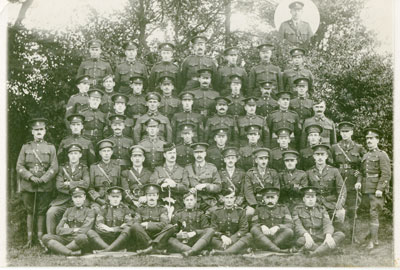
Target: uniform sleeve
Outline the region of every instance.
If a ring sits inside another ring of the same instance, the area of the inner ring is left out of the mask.
[[[161,177],[159,170],[159,168],[155,168],[154,172],[151,174],[150,179],[150,183],[154,184],[161,185],[164,180],[166,179],[165,177]]]
[[[147,230],[153,232],[158,232],[162,230],[169,222],[167,210],[166,208],[162,208],[160,215],[160,221],[158,222],[148,222],[148,225]]]
[[[45,183],[46,183],[53,179],[56,174],[57,174],[58,170],[58,162],[57,157],[56,150],[54,145],[50,145],[50,166],[44,175],[43,175],[39,178]]]
[[[263,138],[264,136],[263,142],[265,147],[270,147],[270,138],[271,136],[270,129],[267,123],[267,122],[266,118],[263,122]]]
[[[64,213],[62,218],[56,228],[56,234],[62,236],[72,235],[73,233],[73,228],[64,228],[64,224],[66,224],[68,219],[68,215],[70,211],[70,208],[64,212]]]
[[[95,214],[94,210],[89,208],[87,214],[86,218],[85,218],[84,222],[80,228],[78,232],[79,233],[85,234],[93,227],[95,220]]]
[[[284,91],[283,82],[283,78],[281,70],[279,69],[277,73],[277,91],[279,92]]]
[[[288,206],[282,206],[284,214],[284,223],[279,225],[280,229],[281,228],[293,229],[293,220],[289,210],[287,207]]]
[[[113,74],[113,72],[110,64],[108,63],[106,63],[106,75],[111,74]]]
[[[95,163],[96,161],[96,155],[93,144],[91,141],[88,145],[88,166],[89,166]]]
[[[167,142],[171,143],[172,141],[173,136],[172,132],[172,128],[170,122],[168,118],[166,118],[166,124],[165,122],[166,132],[166,138]]]
[[[26,152],[28,147],[27,145],[23,145],[19,154],[16,167],[17,171],[22,178],[28,181],[33,174],[30,171],[26,169],[25,164],[25,152]]]
[[[177,184],[175,188],[173,188],[173,190],[179,193],[183,194],[187,192],[188,192],[189,186],[189,180],[188,178],[185,170],[183,170],[182,175],[182,182],[176,183]]]
[[[377,187],[377,190],[384,191],[386,190],[389,184],[389,182],[391,178],[391,169],[390,160],[386,152],[382,151],[381,151],[379,156],[380,176]]]
[[[323,216],[323,221],[322,219],[323,227],[323,231],[325,235],[328,234],[333,234],[334,232],[334,228],[331,221],[328,213],[325,208],[324,208],[322,212]]]
[[[332,129],[330,133],[330,139],[331,145],[336,144],[337,142],[336,129],[335,124],[332,120]]]
[[[201,213],[200,223],[200,227],[203,229],[209,228],[210,227],[210,223],[208,218],[206,214],[205,213]]]
[[[213,135],[211,135],[210,126],[211,125],[210,120],[212,119],[208,118],[204,127],[204,141],[207,142],[212,138],[209,137]]]
[[[341,194],[341,196],[342,197],[338,198],[339,203],[338,204],[339,209],[345,206],[345,203],[347,195],[346,185],[345,185],[342,177],[338,169],[335,168],[335,173],[336,189],[338,196]]]
[[[303,124],[302,130],[301,132],[299,145],[299,149],[302,149],[306,147],[307,143],[307,134],[305,130],[306,130],[306,126],[308,126],[307,123],[308,125],[307,119],[306,119]]]
[[[260,209],[257,207],[255,210],[254,214],[251,219],[252,228],[256,227],[260,227],[259,217]]]
[[[184,90],[184,89],[186,85],[187,80],[187,76],[188,68],[187,59],[186,59],[182,62],[180,75],[181,81],[182,90]]]
[[[208,192],[213,193],[219,193],[221,190],[221,184],[222,182],[219,174],[216,167],[212,167],[212,171],[213,183],[208,183],[206,188]]]
[[[89,188],[90,182],[89,171],[88,167],[84,166],[83,168],[82,166],[82,179],[81,179],[78,181],[74,181],[70,183],[70,187],[71,189],[76,187],[79,186],[85,187],[87,189]]]
[[[298,208],[294,208],[292,216],[294,225],[295,233],[295,234],[299,236],[303,236],[306,233],[308,233],[306,229],[305,229],[299,216],[299,210]]]
[[[214,231],[214,236],[219,237],[217,238],[221,237],[222,233],[220,232],[219,231],[218,222],[218,218],[217,211],[213,211],[215,212],[212,212],[211,217],[211,227]]]
[[[56,188],[58,192],[65,194],[69,194],[69,190],[68,186],[64,185],[64,171],[62,166],[59,172],[56,177]],[[72,183],[72,181],[70,181],[70,186]],[[71,188],[73,188],[72,185]]]
[[[256,198],[254,193],[252,184],[251,177],[249,173],[251,173],[251,171],[247,173],[246,174],[244,182],[244,196],[247,202],[251,207],[255,207],[257,204]]]
[[[88,193],[90,198],[94,201],[96,201],[96,199],[100,197],[100,195],[95,189],[95,170],[94,166],[96,165],[92,165],[90,168],[90,182],[89,189]]]
[[[280,189],[280,182],[279,175],[275,169],[274,172],[273,170],[271,174],[273,181],[273,187]]]
[[[247,89],[247,96],[253,96],[251,95],[255,92],[256,84],[256,76],[255,69],[256,68],[252,67],[249,73]]]
[[[235,238],[237,237],[238,239],[243,236],[249,231],[247,218],[246,215],[246,211],[244,210],[242,210],[239,219],[239,228],[237,232],[231,236],[231,238]]]
[[[141,121],[138,120],[141,118],[137,119],[136,123],[133,129],[133,138],[135,143],[139,143],[141,139],[142,125]]]

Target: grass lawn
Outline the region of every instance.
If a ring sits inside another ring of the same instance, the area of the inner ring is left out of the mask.
[[[380,246],[371,252],[366,251],[358,245],[343,244],[343,253],[330,255],[320,258],[308,258],[301,255],[283,256],[272,256],[261,258],[250,258],[239,255],[233,256],[214,256],[181,258],[161,258],[149,256],[136,256],[117,258],[119,257],[83,258],[76,257],[72,259],[57,255],[43,254],[39,247],[35,247],[31,249],[27,250],[21,248],[22,242],[17,246],[8,246],[7,260],[8,266],[171,266],[185,267],[190,266],[204,267],[213,266],[240,267],[282,266],[303,267],[319,266],[332,267],[373,267],[384,266],[388,267],[393,266],[393,241],[392,224],[387,223],[382,226],[380,233]],[[360,226],[362,230],[366,229],[367,223],[363,222]]]

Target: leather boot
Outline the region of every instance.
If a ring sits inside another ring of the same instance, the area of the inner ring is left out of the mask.
[[[125,242],[128,237],[129,236],[125,233],[121,233],[108,247],[103,250],[106,252],[119,250],[121,247]]]
[[[240,239],[228,248],[225,250],[225,254],[238,254],[245,246],[246,248],[247,243],[244,241]]]
[[[67,256],[76,255],[78,255],[74,253],[69,249],[68,248],[57,241],[55,240],[49,240],[48,245],[49,249],[59,254],[61,254]]]
[[[268,251],[277,252],[281,252],[281,249],[267,237],[264,235],[263,235],[258,239],[259,245],[259,247],[264,250]]]
[[[183,256],[187,257],[188,256],[192,256],[196,255],[200,251],[206,246],[208,242],[204,239],[202,239],[200,238],[192,247],[190,250],[183,252]]]
[[[81,249],[81,247],[77,245],[76,241],[74,240],[67,245],[65,246],[72,251],[76,251]]]
[[[33,215],[27,215],[27,242],[24,246],[23,248],[28,248],[32,247],[33,243]]]
[[[43,233],[45,222],[45,216],[38,216],[37,219],[37,235],[38,241],[41,247],[47,250],[47,249],[43,243],[42,241]]]
[[[93,249],[100,249],[102,250],[107,248],[110,246],[102,239],[100,238],[102,237],[97,236],[95,237],[90,237],[90,242],[95,245],[94,246]]]
[[[289,246],[289,242],[293,235],[293,231],[289,229],[285,229],[284,231],[280,232],[278,236],[272,241],[276,246],[280,248],[283,246]]]
[[[328,245],[324,244],[320,245],[316,250],[315,248],[315,251],[310,252],[310,256],[313,257],[322,256],[326,254],[331,250]]]
[[[379,244],[378,239],[378,235],[379,225],[370,223],[370,233],[371,237],[369,242],[366,248],[369,250],[373,249],[376,247],[374,246]]]
[[[178,239],[172,237],[168,239],[168,244],[171,248],[172,246],[172,250],[177,251],[180,253],[182,252],[186,252],[192,249],[191,248],[191,247],[179,241]]]

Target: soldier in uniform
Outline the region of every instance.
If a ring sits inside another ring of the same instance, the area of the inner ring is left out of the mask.
[[[312,92],[313,86],[313,75],[310,70],[306,69],[304,66],[304,59],[306,52],[303,48],[294,48],[290,50],[290,54],[292,58],[293,67],[285,70],[282,76],[283,86],[283,90],[291,92],[295,96],[297,95],[293,88],[294,88],[294,80],[300,77],[304,77],[309,79],[309,91]]]
[[[83,135],[92,141],[92,143],[96,143],[103,138],[103,132],[106,125],[106,117],[104,113],[99,110],[99,107],[103,93],[100,89],[92,89],[88,91],[89,97],[89,108],[82,110],[81,113],[84,117],[84,124]]]
[[[135,122],[139,117],[147,112],[146,99],[144,92],[144,82],[145,78],[142,76],[138,75],[134,75],[129,79],[130,84],[131,92],[128,96],[129,96],[129,99],[127,105],[127,116],[133,118]]]
[[[248,91],[250,95],[260,96],[260,93],[258,87],[261,81],[271,81],[273,84],[275,90],[273,94],[275,94],[283,90],[282,85],[282,81],[281,72],[280,68],[272,64],[271,63],[271,58],[274,47],[272,44],[266,43],[258,45],[257,49],[259,50],[260,62],[259,64],[255,66],[250,70],[249,77],[249,82]]]
[[[81,135],[84,127],[83,125],[85,117],[80,114],[71,114],[67,119],[70,124],[69,125],[72,134],[62,139],[59,146],[57,154],[58,160],[60,164],[67,162],[67,149],[72,143],[79,144],[82,148],[82,156],[80,162],[84,164],[88,167],[95,162],[96,156],[93,144],[90,140],[85,137]]]
[[[183,208],[183,194],[187,193],[189,186],[189,181],[187,176],[185,173],[184,168],[176,163],[177,154],[176,147],[173,143],[168,143],[163,145],[163,156],[165,160],[164,166],[159,166],[155,167],[154,171],[150,178],[150,182],[156,184],[160,186],[162,191],[161,198],[165,201],[169,208],[170,217],[174,209],[179,209]],[[171,204],[174,204],[174,208],[172,208]]]
[[[292,238],[294,233],[293,230],[293,221],[291,215],[287,206],[282,204],[278,204],[279,196],[279,188],[268,187],[257,191],[262,195],[264,204],[257,206],[254,216],[252,218],[252,226],[250,231],[255,242],[255,246],[259,249],[276,252],[287,252],[281,249],[290,247]]]
[[[324,100],[313,100],[313,106],[314,116],[305,120],[303,126],[303,130],[301,139],[300,144],[301,149],[306,147],[306,136],[305,129],[310,125],[314,124],[318,124],[322,126],[323,130],[320,135],[321,139],[321,143],[326,144],[330,146],[337,143],[335,123],[330,119],[325,116],[326,104]]]
[[[306,172],[302,170],[296,168],[299,158],[299,152],[292,150],[288,150],[283,152],[283,158],[285,166],[285,169],[279,174],[280,178],[280,185],[281,189],[280,196],[280,202],[288,206],[291,211],[297,204],[301,203],[303,195],[301,191],[301,188],[308,186],[308,180]]]
[[[111,74],[105,76],[102,80],[102,85],[104,89],[103,95],[101,103],[100,108],[101,111],[106,114],[113,110],[113,102],[112,97],[115,93],[114,88],[115,84],[114,80],[114,76]]]
[[[141,61],[137,59],[138,46],[137,42],[129,41],[124,44],[123,48],[125,52],[126,57],[124,61],[117,66],[115,72],[115,80],[117,84],[118,91],[122,93],[129,94],[129,86],[131,76],[140,76],[144,78],[144,82],[147,83],[148,74],[146,65],[141,62]]]
[[[110,124],[114,134],[107,138],[109,140],[113,142],[113,153],[111,158],[116,161],[117,165],[118,163],[121,168],[121,172],[122,171],[129,168],[131,164],[130,163],[130,147],[134,144],[132,139],[126,136],[124,136],[123,131],[125,128],[125,123],[126,119],[125,115],[120,115],[114,114],[109,117]]]
[[[194,154],[195,162],[186,166],[185,169],[189,179],[189,183],[190,191],[198,195],[198,204],[201,210],[206,211],[210,208],[213,209],[217,203],[216,200],[211,198],[217,194],[221,191],[221,180],[220,176],[216,167],[211,163],[206,162],[206,159],[208,144],[204,143],[193,143],[192,146]]]
[[[102,80],[104,76],[113,73],[111,67],[110,63],[106,62],[101,58],[102,46],[102,41],[94,39],[90,41],[89,40],[88,45],[90,58],[83,61],[78,68],[77,77],[85,75],[90,76],[91,80],[91,85],[99,87]]]
[[[378,240],[379,222],[379,216],[384,204],[384,192],[388,192],[391,176],[391,167],[390,160],[386,152],[379,149],[378,145],[381,134],[379,130],[375,128],[365,128],[365,134],[368,150],[368,152],[363,156],[361,161],[362,175],[362,179],[358,179],[355,187],[358,191],[360,188],[363,195],[361,208],[365,208],[369,210],[369,230],[370,240],[367,246],[367,249],[372,249],[379,244]]]
[[[260,141],[261,135],[261,126],[257,125],[251,125],[246,129],[247,137],[248,140],[247,143],[239,148],[239,154],[240,158],[237,166],[241,168],[246,172],[254,166],[254,162],[253,153],[257,148],[263,147],[263,143]]]
[[[185,208],[174,213],[170,224],[177,225],[176,234],[168,239],[168,243],[169,247],[172,251],[182,253],[184,257],[196,255],[201,251],[206,248],[208,244],[209,244],[214,233],[213,229],[209,227],[208,219],[204,212],[196,208],[197,199],[196,195],[190,192],[188,192],[183,195],[183,201]]]
[[[216,83],[217,73],[217,68],[212,58],[205,55],[207,38],[203,36],[194,36],[191,40],[193,47],[194,55],[189,56],[184,59],[181,65],[181,70],[182,90],[190,90],[194,88],[199,86],[198,77],[198,70],[203,67],[210,69],[213,79],[212,81],[215,89],[217,87]]]
[[[223,150],[222,154],[224,159],[225,166],[222,167],[219,172],[221,179],[221,186],[223,190],[230,188],[234,190],[236,198],[235,204],[238,206],[243,207],[245,203],[243,195],[243,187],[245,175],[245,171],[243,169],[236,167],[236,164],[239,159],[238,149],[234,147],[228,147]]]
[[[187,123],[182,123],[180,127],[179,126],[180,134],[180,135],[182,139],[182,143],[177,145],[176,147],[177,155],[177,162],[180,166],[185,167],[187,166],[185,165],[192,164],[194,161],[193,150],[190,145],[193,144],[194,133],[195,125],[189,122]]]
[[[46,223],[47,233],[52,234],[56,234],[56,227],[65,211],[69,207],[73,206],[71,201],[70,190],[75,188],[78,186],[88,189],[90,180],[89,175],[89,170],[86,164],[80,162],[82,155],[82,147],[78,144],[71,144],[68,148],[68,162],[59,167],[59,171],[56,177],[56,181],[57,197],[50,203],[50,207],[47,211],[46,216]]]
[[[143,140],[138,143],[145,149],[145,167],[146,167],[153,171],[156,166],[160,166],[164,163],[163,156],[163,146],[167,143],[163,139],[158,136],[160,123],[157,119],[153,118],[149,118],[145,124],[147,126],[146,131],[148,135]]]
[[[200,85],[199,87],[190,89],[194,96],[194,103],[193,107],[194,111],[199,113],[205,118],[212,115],[214,111],[215,105],[215,99],[219,96],[219,92],[215,91],[211,86],[212,70],[207,68],[202,68],[198,70],[199,77],[198,81]]]
[[[270,156],[270,150],[267,148],[257,148],[253,153],[254,158],[255,166],[246,172],[244,185],[243,188],[244,196],[248,205],[246,209],[246,215],[249,217],[253,215],[255,209],[262,201],[262,197],[260,197],[258,191],[266,187],[271,187],[280,188],[279,175],[274,169],[268,168],[268,163]]]
[[[301,124],[303,124],[304,120],[313,116],[313,101],[308,98],[309,78],[298,78],[294,80],[294,90],[296,94],[297,92],[297,97],[291,100],[289,109],[293,111],[297,112],[300,118]]]
[[[283,127],[290,129],[293,132],[289,135],[292,141],[292,147],[295,148],[297,147],[297,139],[300,138],[301,132],[301,125],[299,115],[295,112],[289,110],[291,94],[290,92],[278,92],[278,99],[279,109],[271,113],[267,118],[267,124],[269,128],[271,135],[271,147],[277,147],[277,130]]]
[[[238,66],[238,60],[239,48],[235,47],[229,47],[224,50],[224,57],[227,62],[227,64],[218,68],[217,86],[216,89],[220,92],[221,96],[226,96],[230,94],[230,86],[231,80],[230,76],[232,75],[241,76],[244,86],[247,86],[247,73],[244,68]],[[241,91],[246,92],[244,88]]]
[[[302,45],[310,40],[313,35],[313,33],[309,24],[309,23],[301,20],[301,16],[303,12],[304,3],[300,1],[295,1],[288,5],[289,7],[292,18],[289,20],[285,21],[280,25],[279,29],[279,33],[282,39],[284,39],[295,45]]]
[[[214,235],[211,241],[211,246],[213,249],[209,255],[221,255],[238,254],[249,245],[252,238],[249,232],[248,224],[246,216],[246,211],[242,208],[235,205],[236,198],[234,189],[228,189],[221,192],[223,197],[224,205],[216,209],[211,216],[211,227],[214,231]]]
[[[206,161],[211,163],[215,165],[219,171],[224,165],[224,158],[222,154],[222,152],[226,149],[228,140],[228,129],[227,129],[223,127],[215,127],[217,128],[211,132],[215,135],[214,136],[215,145],[213,145],[207,149]]]
[[[298,248],[311,256],[319,256],[327,254],[330,251],[334,249],[344,240],[345,236],[341,231],[335,231],[334,226],[333,226],[328,213],[325,208],[317,203],[317,196],[318,188],[310,186],[302,188],[303,196],[303,203],[298,205],[293,211],[292,215],[295,228],[296,244],[297,248]]]
[[[121,186],[120,179],[121,169],[117,161],[111,159],[113,152],[114,143],[107,139],[99,141],[97,145],[101,161],[91,165],[90,168],[90,182],[89,189],[88,193],[91,200],[91,207],[95,210],[96,214],[100,212],[100,207],[106,204],[106,191],[108,187],[113,186]]]
[[[178,112],[180,104],[180,100],[174,96],[175,84],[175,80],[176,80],[173,73],[168,72],[168,73],[165,72],[160,74],[158,83],[162,93],[159,110],[163,115],[168,117],[170,119]]]
[[[190,123],[194,125],[194,128],[192,129],[193,135],[193,142],[203,141],[204,130],[203,117],[200,113],[194,112],[193,113],[194,94],[190,92],[180,92],[181,103],[183,111],[181,112],[177,112],[172,118],[171,122],[172,132],[174,135],[175,143],[180,143],[182,140],[181,127],[184,127],[183,123]]]
[[[270,146],[270,131],[267,125],[265,118],[259,115],[256,115],[257,102],[257,98],[253,97],[249,97],[244,100],[245,104],[246,115],[238,118],[239,139],[240,145],[244,144],[248,141],[247,137],[247,133],[246,131],[250,126],[257,125],[261,127],[260,133],[261,137],[260,139],[264,146]]]
[[[144,136],[144,128],[145,124],[150,118],[155,119],[159,122],[158,130],[159,132],[158,136],[167,142],[172,142],[172,130],[169,119],[158,111],[158,106],[159,108],[161,98],[159,94],[154,92],[149,92],[146,96],[146,104],[148,108],[147,113],[139,117],[136,122],[134,129],[134,139],[136,143],[141,141]]]
[[[122,120],[123,120],[124,127],[122,130],[122,134],[127,137],[132,138],[133,138],[133,130],[135,122],[133,118],[128,117],[126,113],[127,105],[127,103],[129,99],[129,97],[123,94],[119,93],[118,93],[112,96],[113,107],[113,110],[108,113],[109,125],[105,131],[104,132],[105,136],[113,134],[112,125],[110,118],[117,116]]]
[[[270,164],[270,168],[272,168],[279,172],[283,171],[285,168],[285,166],[283,158],[283,152],[289,150],[294,150],[289,146],[290,142],[290,135],[293,131],[288,128],[282,127],[277,130],[278,139],[277,140],[279,146],[271,150]]]
[[[180,91],[180,87],[179,83],[180,79],[179,74],[179,66],[173,62],[173,57],[175,46],[172,44],[167,42],[159,44],[158,48],[160,53],[161,61],[156,63],[152,68],[150,72],[149,81],[149,87],[152,91],[156,91],[157,82],[161,79],[161,74],[167,72],[171,73],[172,79],[175,83],[175,88],[178,93]]]
[[[257,108],[256,113],[264,117],[268,117],[272,111],[278,110],[279,106],[279,105],[275,99],[271,96],[274,86],[272,81],[261,80],[259,81],[261,96],[257,101]]]
[[[65,115],[66,119],[72,114],[78,113],[79,112],[84,109],[89,107],[89,102],[88,91],[90,87],[90,76],[86,75],[84,75],[76,78],[76,87],[78,88],[79,92],[79,93],[72,95],[69,99],[66,106],[66,113]],[[69,124],[67,121],[67,125]]]
[[[216,114],[210,118],[207,119],[205,127],[205,133],[204,131],[205,136],[204,140],[210,144],[214,143],[215,138],[212,137],[212,131],[220,127],[223,127],[227,129],[228,140],[230,144],[238,144],[238,129],[237,124],[233,116],[227,115],[228,108],[229,104],[229,99],[222,97],[218,97],[215,99],[216,105]]]
[[[23,203],[27,213],[27,232],[28,238],[25,247],[31,247],[33,239],[34,218],[37,214],[37,238],[41,244],[45,222],[45,215],[52,198],[51,195],[54,188],[54,183],[55,177],[58,171],[58,165],[55,146],[43,140],[46,133],[46,124],[47,120],[43,118],[35,118],[30,120],[31,131],[33,136],[33,140],[23,145],[19,154],[16,166],[20,181],[20,189]]]
[[[160,186],[153,184],[149,184],[144,187],[144,189],[146,196],[147,205],[144,206],[137,209],[136,215],[134,219],[134,223],[131,228],[131,235],[133,238],[136,245],[141,249],[137,250],[137,255],[142,255],[156,252],[165,248],[168,240],[175,232],[175,226],[169,224],[167,209],[165,207],[158,204],[160,190]]]
[[[130,147],[132,167],[129,169],[122,171],[121,176],[121,185],[125,192],[125,201],[131,208],[136,209],[142,205],[146,203],[146,199],[144,195],[143,188],[146,184],[150,183],[150,177],[152,173],[146,168],[142,166],[145,160],[145,149],[139,145],[135,145]]]
[[[77,256],[81,255],[81,250],[88,246],[89,242],[87,235],[88,231],[92,228],[95,219],[95,215],[94,211],[85,205],[86,195],[86,189],[78,186],[70,190],[71,197],[74,205],[66,210],[61,220],[58,224],[56,230],[56,234],[52,234],[50,233],[43,236],[44,245],[52,251],[67,256]]]
[[[320,204],[324,206],[333,220],[333,216],[335,212],[338,223],[343,223],[345,216],[345,212],[344,208],[347,192],[343,179],[338,169],[327,164],[326,161],[328,157],[329,146],[322,144],[313,146],[312,148],[314,152],[315,166],[307,171],[307,175],[310,185],[318,188],[320,196],[319,199]]]
[[[352,140],[354,123],[344,121],[344,122],[339,123],[338,127],[342,140],[338,143],[333,145],[331,148],[333,159],[333,164],[339,169],[347,189],[347,197],[345,206],[347,221],[347,225],[345,229],[346,235],[351,235],[350,231],[352,226],[355,213],[356,196],[355,183],[360,182],[362,177],[360,173],[361,169],[361,160],[366,152],[365,148]]]
[[[228,109],[228,115],[230,115],[234,116],[235,120],[240,116],[246,115],[245,114],[244,105],[245,107],[244,99],[245,99],[243,95],[242,86],[244,85],[243,78],[240,76],[236,74],[232,74],[229,78],[230,78],[230,88],[231,92],[225,97],[229,100]]]
[[[97,213],[94,229],[88,231],[87,235],[92,246],[92,247],[96,253],[103,252],[116,251],[121,249],[128,243],[126,243],[130,236],[130,228],[133,224],[133,213],[130,208],[122,203],[123,193],[124,189],[118,186],[111,186],[107,190],[108,203],[102,206],[98,214]]]

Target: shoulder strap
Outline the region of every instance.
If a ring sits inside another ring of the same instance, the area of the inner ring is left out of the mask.
[[[112,185],[112,182],[107,174],[104,170],[100,165],[101,164],[97,164],[97,166],[99,169],[103,174],[106,178],[110,186]]]
[[[39,162],[41,166],[44,166],[42,161],[37,153],[35,149],[32,149],[33,152],[36,158]]]
[[[65,167],[62,168],[64,173],[70,182],[72,182],[73,181],[71,177],[67,171],[66,172]]]
[[[258,181],[262,188],[264,188],[264,186],[262,182],[259,178],[254,171],[253,169],[253,174],[256,180]]]
[[[136,176],[133,172],[132,170],[129,170],[130,173],[134,179],[139,185],[140,186],[142,186],[143,185]]]
[[[351,160],[347,154],[340,145],[339,142],[337,145],[339,149],[344,155],[347,160],[347,161],[351,162]]]

